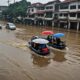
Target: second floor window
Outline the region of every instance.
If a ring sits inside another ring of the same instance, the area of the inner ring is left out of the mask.
[[[69,8],[69,4],[67,3],[65,4],[60,4],[60,9],[68,9]]]
[[[53,9],[53,6],[49,6],[47,7],[45,8],[47,9]]]
[[[71,4],[70,9],[76,9],[76,5],[72,5]]]
[[[39,7],[38,10],[44,10],[44,7]]]
[[[80,5],[78,5],[78,9],[80,9]]]

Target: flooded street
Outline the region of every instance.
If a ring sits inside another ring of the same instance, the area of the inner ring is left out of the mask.
[[[2,26],[2,30],[0,30],[0,80],[80,80],[80,31],[79,33],[72,31],[70,33],[70,31],[55,29],[54,28],[42,27],[28,26],[26,25],[16,24],[17,28],[15,31],[13,31],[5,29],[5,26],[6,22],[0,21],[0,23],[3,27]],[[53,49],[55,50],[51,50],[51,54],[52,55],[43,57],[38,55],[29,49],[27,42],[28,42],[33,35],[37,35],[40,36],[42,31],[45,30],[49,30],[53,29],[54,33],[58,32],[62,32],[66,35],[64,36],[66,37],[62,38],[65,42],[66,40],[67,47],[68,48],[64,51]]]

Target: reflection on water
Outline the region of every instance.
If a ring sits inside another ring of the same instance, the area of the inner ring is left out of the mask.
[[[26,47],[27,43],[33,35],[36,35],[41,36],[41,32],[44,30],[51,30],[52,28],[48,27],[46,29],[46,25],[45,27],[27,26],[27,25],[16,24],[17,28],[15,31],[6,30],[4,26],[5,26],[5,22],[0,22],[3,26],[3,28],[0,32],[0,80],[80,80],[80,33],[72,32],[74,31],[68,32],[70,31],[62,30],[63,29],[58,30],[55,28],[53,28],[53,31],[55,32],[53,33],[59,32],[63,32],[65,35],[65,37],[61,38],[62,40],[66,41],[67,47],[68,47],[68,51],[66,52],[62,50],[53,49],[51,52],[51,55],[48,57],[42,57],[35,54],[30,53],[33,52],[28,48],[30,47]],[[20,66],[16,66],[14,63],[14,62],[19,65]],[[6,55],[8,58],[10,59],[6,59]],[[6,74],[10,72],[10,74],[8,75]],[[23,74],[23,70],[24,72],[26,74]],[[4,77],[9,76],[6,78]],[[47,69],[45,69],[46,66]],[[42,69],[43,67],[43,70],[40,69]],[[26,77],[28,76],[29,78]],[[7,72],[6,70],[7,68]],[[10,60],[12,61],[9,61]],[[32,79],[33,78],[35,79]]]
[[[67,54],[65,52],[55,51],[54,52],[54,56],[53,60],[57,62],[62,62],[66,61],[65,55]]]
[[[49,63],[50,65],[50,59],[48,58],[37,56],[36,54],[32,54],[32,60],[34,61],[32,61],[34,65],[37,65],[39,67],[44,67],[48,66]]]

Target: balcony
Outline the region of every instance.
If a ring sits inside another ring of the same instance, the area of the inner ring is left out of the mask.
[[[43,19],[48,20],[53,20],[53,17],[46,17]]]
[[[45,12],[54,12],[54,10],[52,9],[45,9]]]
[[[69,9],[69,12],[77,12],[79,10],[77,9]]]
[[[59,19],[67,19],[69,17],[65,16],[59,16]]]
[[[40,16],[35,17],[39,19],[44,19],[44,17]]]
[[[77,17],[69,17],[69,20],[77,20]]]
[[[53,20],[53,18],[43,18],[46,20]]]
[[[68,9],[59,9],[60,12],[68,12],[70,10]]]

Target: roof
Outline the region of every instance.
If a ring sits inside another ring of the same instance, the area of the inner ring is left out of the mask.
[[[30,6],[28,7],[44,7],[45,5],[52,4],[56,2],[61,2],[58,0],[53,0],[49,2],[44,4],[40,3],[41,2],[34,3]]]
[[[40,3],[34,3],[30,6],[28,7],[38,7],[44,4]]]
[[[38,5],[42,5],[42,3],[38,3],[40,2],[36,3],[31,4],[34,6]]]
[[[80,1],[78,0],[66,0],[61,3],[64,3],[69,2]]]
[[[45,4],[46,5],[51,4],[56,2],[60,2],[60,0],[53,0]]]

